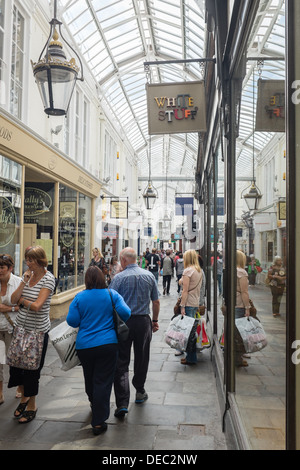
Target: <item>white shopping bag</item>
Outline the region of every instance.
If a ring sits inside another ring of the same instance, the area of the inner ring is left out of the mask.
[[[179,315],[172,319],[164,336],[165,341],[170,347],[181,351],[185,351],[187,346],[190,335],[196,319],[186,316],[188,315],[183,316]]]
[[[61,360],[62,364],[61,370],[66,371],[80,364],[79,358],[75,349],[76,338],[77,336],[78,328],[75,329],[68,325],[66,321],[64,321],[49,332],[49,337]]]
[[[253,353],[261,350],[266,347],[268,343],[266,335],[264,330],[260,322],[256,319],[251,317],[245,317],[236,319],[235,322],[243,341],[245,349],[247,353]]]

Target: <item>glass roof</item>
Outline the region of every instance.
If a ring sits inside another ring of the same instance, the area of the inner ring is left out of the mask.
[[[128,138],[137,157],[140,176],[148,176],[149,168],[149,143],[146,92],[146,82],[152,83],[197,80],[202,78],[200,66],[196,63],[151,66],[147,75],[143,62],[154,61],[193,59],[202,58],[205,35],[205,28],[203,0],[58,0],[58,16],[66,26],[80,50],[86,64],[99,84],[99,96],[105,109],[109,109],[114,121]],[[165,176],[167,171],[170,175],[194,176],[198,150],[198,134],[190,135],[152,136],[151,149],[151,160],[152,176]],[[155,185],[157,189],[163,186],[159,181]],[[169,185],[175,189],[177,183],[173,182]]]
[[[205,38],[204,0],[58,0],[58,16],[63,22],[81,51],[86,65],[94,76],[99,85],[99,98],[104,108],[109,112],[120,131],[127,137],[137,157],[140,176],[147,177],[149,172],[149,144],[147,108],[145,87],[147,82],[156,83],[197,80],[202,79],[202,72],[199,63],[157,65],[150,67],[146,73],[143,62],[203,58]],[[257,82],[260,73],[261,78],[285,78],[285,62],[276,58],[285,56],[285,45],[284,0],[267,0],[259,3],[259,10],[250,36],[246,75],[243,85],[239,134],[237,142],[237,176],[249,176],[252,172],[253,146],[256,159],[265,144],[275,136],[269,133],[255,132],[253,137],[253,103],[256,103],[256,88],[253,83]],[[166,182],[162,178],[171,175],[194,177],[198,150],[198,134],[151,136],[151,171],[155,187],[165,195]],[[170,202],[174,200],[175,191],[182,192],[191,191],[192,182],[177,182],[172,180],[168,185]],[[274,58],[274,61],[266,60],[258,72],[257,60],[249,60],[250,57]]]
[[[257,82],[259,78],[266,80],[270,79],[285,80],[285,15],[284,0],[270,0],[267,2],[260,2],[257,20],[253,27],[248,48],[246,74],[243,85],[240,119],[239,134],[237,145],[237,163],[236,172],[237,176],[247,176],[252,175],[253,159],[253,152],[257,163],[259,160],[260,153],[263,149],[274,137],[275,133],[262,132],[254,131],[254,124],[257,100]]]

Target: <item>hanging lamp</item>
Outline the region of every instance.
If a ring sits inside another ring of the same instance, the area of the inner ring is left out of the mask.
[[[258,209],[258,203],[262,196],[260,191],[255,182],[255,123],[254,125],[255,119],[255,94],[254,96],[255,88],[255,81],[254,68],[253,70],[253,124],[252,147],[252,182],[250,188],[251,189],[247,188],[243,191],[249,190],[244,196],[242,192],[242,198],[244,198],[249,210],[254,211]]]
[[[54,17],[50,23],[50,34],[37,62],[31,62],[35,79],[38,86],[44,107],[45,114],[53,116],[61,116],[67,114],[74,89],[77,80],[84,81],[82,63],[79,56],[69,43],[64,39],[61,29],[62,23],[56,18],[57,8],[57,0],[54,0]],[[73,51],[77,58],[80,66],[77,65],[74,58],[68,59],[63,49],[63,42]],[[78,75],[81,70],[81,75],[78,79]]]
[[[157,191],[153,185],[151,179],[151,138],[150,136],[149,145],[148,159],[149,163],[149,174],[147,187],[145,189],[143,193],[143,196],[145,204],[147,210],[152,210],[157,199],[158,195]]]

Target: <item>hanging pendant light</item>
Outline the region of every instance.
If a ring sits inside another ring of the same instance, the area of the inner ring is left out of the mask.
[[[61,27],[62,23],[56,18],[57,4],[57,0],[54,0],[54,17],[50,23],[50,34],[37,62],[31,62],[35,79],[38,86],[44,107],[44,110],[47,115],[57,116],[66,115],[68,111],[71,99],[77,79],[83,81],[83,70],[81,61],[79,56],[76,52],[64,38],[61,31]],[[76,63],[74,57],[68,60],[64,51],[62,41],[74,52],[79,62],[80,68]],[[81,69],[81,77],[78,79],[78,74]]]
[[[149,175],[147,187],[145,189],[143,193],[143,196],[145,204],[147,210],[149,210],[153,209],[155,203],[158,195],[157,191],[154,187],[151,180],[151,138],[150,136],[149,147],[149,154],[148,158],[149,164]]]
[[[248,193],[243,196],[250,211],[254,211],[258,209],[258,203],[262,196],[254,181],[252,181],[252,184]]]
[[[244,198],[249,210],[254,211],[258,209],[258,203],[262,196],[260,191],[256,185],[255,180],[255,81],[254,68],[253,70],[253,130],[252,141],[253,139],[252,146],[252,183],[250,187],[245,189],[244,191],[249,190],[244,196],[242,192],[242,198]]]

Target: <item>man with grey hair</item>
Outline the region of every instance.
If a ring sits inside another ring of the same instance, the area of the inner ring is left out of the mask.
[[[136,262],[137,255],[133,248],[127,247],[120,252],[120,262],[123,270],[115,276],[109,288],[116,290],[124,299],[126,303],[131,309],[131,316],[127,322],[129,329],[129,336],[127,340],[119,343],[119,356],[117,364],[114,382],[114,388],[116,400],[116,405],[115,416],[122,419],[128,411],[129,400],[130,396],[129,375],[129,366],[131,354],[131,347],[133,344],[134,352],[134,374],[132,383],[136,390],[136,396],[135,403],[139,404],[144,402],[148,397],[144,387],[147,375],[150,356],[150,345],[152,337],[152,332],[156,332],[159,328],[158,324],[159,308],[160,310],[159,294],[155,278],[152,273],[139,267]],[[150,302],[152,302],[152,320],[150,317]]]

